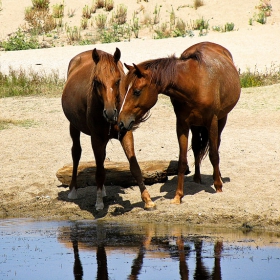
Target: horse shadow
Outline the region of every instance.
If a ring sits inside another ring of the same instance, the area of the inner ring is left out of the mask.
[[[217,192],[216,191],[213,184],[213,179],[212,175],[207,175],[201,174],[201,183],[195,183],[193,180],[193,175],[191,174],[187,174],[189,175],[185,175],[184,186],[184,196],[188,196],[197,194],[198,193],[203,191],[207,193],[213,194]],[[175,195],[177,184],[178,176],[173,176],[171,179],[171,177],[164,183],[160,189],[161,192],[166,192],[166,193],[163,198],[169,199],[173,199]],[[228,177],[223,177],[222,179],[223,183],[230,182],[230,178]]]
[[[92,215],[94,219],[102,218],[109,214],[113,216],[123,215],[124,213],[132,211],[135,208],[144,208],[144,202],[140,201],[132,203],[129,200],[123,199],[122,195],[125,194],[126,189],[134,187],[125,187],[113,185],[106,187],[107,191],[107,196],[103,198],[104,202],[104,209],[99,211],[95,210],[96,194],[96,186],[87,186],[78,189],[78,199],[74,200],[67,199],[69,191],[68,186],[62,185],[58,187],[65,188],[58,193],[58,200],[75,203],[82,210],[86,211]],[[185,175],[184,192],[184,196],[191,196],[203,191],[207,193],[214,194],[216,192],[213,186],[213,180],[212,175],[201,175],[202,183],[198,184],[193,181],[193,176],[189,174],[190,175]],[[167,193],[162,196],[155,196],[151,198],[155,201],[163,197],[166,199],[173,199],[175,195],[177,184],[177,176],[169,176],[167,180],[162,185],[160,188],[160,193]],[[225,177],[221,179],[225,183],[230,181],[230,177]],[[134,190],[138,195],[138,190]]]
[[[69,191],[68,186],[62,185],[61,184],[60,188],[68,188],[65,190],[63,190],[58,193],[58,200],[75,203],[82,210],[86,211],[92,215],[94,219],[104,218],[108,214],[114,216],[122,215],[125,213],[130,211],[135,208],[139,208],[144,209],[144,202],[140,201],[133,203],[132,204],[129,200],[123,199],[122,194],[125,194],[125,190],[133,187],[125,187],[113,185],[107,187],[106,185],[107,196],[103,197],[104,205],[104,209],[97,211],[95,207],[96,197],[96,186],[91,186],[83,187],[78,189],[78,199],[72,200],[68,198]],[[139,195],[138,189],[133,190]],[[161,197],[153,197],[154,201],[155,200]]]

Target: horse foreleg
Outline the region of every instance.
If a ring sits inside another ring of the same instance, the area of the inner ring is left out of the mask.
[[[94,153],[96,164],[96,172],[95,177],[97,188],[97,194],[95,207],[97,211],[104,209],[103,195],[104,196],[106,196],[106,191],[104,186],[105,178],[106,174],[104,166],[104,162],[106,154],[106,148],[107,142],[103,142],[98,139],[91,137],[93,151]]]
[[[121,144],[123,148],[130,165],[130,170],[134,178],[135,178],[140,189],[142,201],[145,203],[144,208],[144,209],[148,210],[152,210],[156,207],[155,203],[151,200],[150,195],[144,183],[141,170],[137,161],[134,149],[134,142],[133,135],[131,131],[128,131],[125,135],[121,140]]]
[[[77,171],[82,151],[80,143],[80,131],[76,129],[73,125],[70,124],[70,135],[72,139],[73,144],[72,145],[72,151],[71,149],[72,154],[73,166],[71,182],[69,187],[70,189],[68,196],[69,199],[77,199]]]
[[[189,127],[184,124],[180,124],[177,116],[177,136],[179,144],[179,152],[178,173],[178,178],[177,187],[174,199],[170,203],[176,204],[180,204],[181,200],[184,195],[183,186],[184,188],[184,179],[185,173],[188,167],[187,157],[188,141]]]
[[[222,183],[219,165],[219,155],[218,150],[220,138],[218,126],[218,121],[217,116],[214,116],[210,125],[209,134],[209,156],[211,163],[213,167],[213,173],[214,185],[217,193],[218,192],[222,192],[222,187],[223,183]]]

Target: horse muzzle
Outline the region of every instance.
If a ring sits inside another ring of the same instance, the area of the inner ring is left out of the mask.
[[[117,109],[104,109],[103,111],[103,115],[107,122],[112,123],[116,123],[117,121],[118,114]]]
[[[128,125],[125,125],[125,123],[121,121],[120,121],[118,125],[121,131],[127,131],[132,130],[133,126],[135,122],[133,119],[132,121],[130,121]]]

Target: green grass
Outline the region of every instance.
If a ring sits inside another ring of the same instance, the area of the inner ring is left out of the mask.
[[[51,74],[39,73],[31,70],[27,72],[27,71],[21,69],[16,71],[10,68],[9,74],[4,74],[0,71],[0,98],[6,97],[19,96],[39,95],[52,96],[61,96],[62,91],[65,80],[59,78],[57,72],[52,72]]]
[[[19,126],[23,127],[28,128],[35,125],[36,123],[32,120],[19,120],[5,119],[1,119],[0,117],[0,130],[3,130],[8,128],[14,125],[15,126]]]

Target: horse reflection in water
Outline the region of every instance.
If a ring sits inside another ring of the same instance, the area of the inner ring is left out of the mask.
[[[162,256],[157,256],[157,251],[168,253],[171,258],[179,261],[179,273],[182,280],[197,279],[205,280],[203,279],[221,280],[222,278],[220,261],[223,248],[223,244],[222,241],[217,241],[214,245],[214,262],[212,272],[205,266],[202,255],[203,249],[203,241],[201,238],[197,237],[191,239],[187,238],[187,246],[185,243],[183,236],[175,233],[174,237],[176,240],[176,249],[172,243],[173,239],[167,241],[165,237],[154,237],[154,231],[148,231],[145,236],[139,247],[137,255],[134,259],[131,266],[131,273],[125,278],[131,280],[136,280],[141,273],[142,266],[147,252],[155,252],[156,257],[161,258]],[[96,247],[97,272],[96,280],[105,280],[109,279],[107,260],[107,256],[104,243],[106,242],[103,239]],[[74,229],[71,234],[71,238],[74,254],[74,266],[73,271],[75,280],[83,280],[83,269],[79,254],[79,235],[77,229]],[[191,274],[189,270],[187,261],[190,256],[190,253],[195,251],[195,271]],[[194,244],[194,250],[191,249],[190,242]]]

